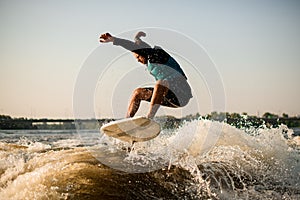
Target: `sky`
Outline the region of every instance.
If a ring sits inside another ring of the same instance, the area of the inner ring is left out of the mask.
[[[224,88],[225,100],[225,107],[223,111],[240,113],[244,112],[254,115],[261,115],[267,111],[281,115],[285,112],[291,116],[300,115],[300,92],[299,88],[300,82],[300,1],[294,0],[247,0],[175,1],[165,0],[140,1],[46,0],[0,0],[0,110],[0,114],[16,117],[39,118],[74,118],[74,93],[79,75],[92,54],[105,48],[112,48],[107,44],[99,44],[98,39],[100,34],[107,32],[117,35],[135,30],[146,30],[150,27],[165,30],[171,30],[186,36],[203,48],[219,73]],[[206,106],[208,92],[203,90],[203,99],[201,99],[201,87],[196,86],[194,81],[193,87],[198,95],[198,99],[201,109],[197,110],[200,114],[206,114],[214,110],[213,106]],[[116,101],[120,103],[120,110],[125,113],[130,91],[123,95],[119,95]],[[137,65],[134,59],[129,58],[120,65]],[[102,116],[98,108],[106,106],[95,103],[95,114]],[[105,89],[98,84],[95,93],[104,93]],[[148,34],[145,40],[156,42],[152,39],[158,36]],[[193,77],[193,72],[188,66],[185,72],[189,76]],[[96,96],[95,100],[101,103],[101,95]],[[104,57],[98,56],[99,66]],[[185,64],[184,59],[179,59],[181,64]],[[120,48],[120,55],[126,52]],[[202,66],[196,66],[200,72]],[[129,77],[123,79],[130,82]],[[192,50],[186,54],[193,54]]]

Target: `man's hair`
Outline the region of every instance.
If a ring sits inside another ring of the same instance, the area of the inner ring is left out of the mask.
[[[153,49],[151,48],[143,48],[139,49],[136,49],[131,52],[133,52],[145,58],[149,58],[148,57],[149,52]]]

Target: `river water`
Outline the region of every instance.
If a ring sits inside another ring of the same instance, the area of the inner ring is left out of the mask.
[[[189,122],[185,122],[180,128],[163,130],[158,137],[148,142],[137,143],[133,146],[105,136],[100,134],[98,130],[48,130],[0,130],[0,199],[6,200],[45,199],[296,199],[300,199],[300,148],[297,143],[299,139],[292,130],[284,126],[269,129],[264,127],[244,130],[223,123],[206,120],[196,120]]]

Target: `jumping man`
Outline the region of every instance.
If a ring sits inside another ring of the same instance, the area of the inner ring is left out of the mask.
[[[141,40],[141,38],[147,35],[143,32],[138,32],[135,37],[135,42],[115,37],[108,33],[102,34],[100,37],[100,42],[105,43],[111,42],[115,45],[120,46],[132,52],[135,57],[136,57],[137,61],[145,65],[150,73],[156,80],[154,87],[138,88],[134,90],[129,105],[126,117],[133,117],[138,110],[142,100],[150,102],[150,107],[146,117],[153,118],[155,115],[160,105],[175,108],[184,107],[192,97],[191,89],[187,81],[187,77],[178,63],[165,51],[161,48],[156,46],[152,47],[148,44]]]

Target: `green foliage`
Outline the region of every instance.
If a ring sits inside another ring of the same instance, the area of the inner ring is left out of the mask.
[[[278,115],[267,112],[263,114],[263,118],[270,119],[276,119],[280,117]]]

